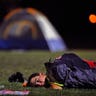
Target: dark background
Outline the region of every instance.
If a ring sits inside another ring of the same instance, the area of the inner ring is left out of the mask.
[[[66,46],[67,44],[68,48],[72,48],[95,49],[96,47],[96,28],[96,23],[94,24],[90,23],[88,18],[91,13],[92,13],[96,14],[96,1],[94,0],[0,0],[0,20],[2,25],[3,19],[3,18],[9,11],[18,7],[22,7],[24,8],[28,7],[32,7],[37,9],[45,14],[52,23],[56,29],[57,29],[59,33],[63,38],[66,43]]]

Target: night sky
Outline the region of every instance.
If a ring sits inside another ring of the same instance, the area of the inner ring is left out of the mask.
[[[13,5],[16,7],[32,7],[37,9],[45,14],[52,23],[64,40],[69,48],[85,48],[85,49],[89,48],[94,49],[96,48],[96,36],[95,38],[96,30],[96,23],[94,24],[90,23],[88,17],[89,19],[89,15],[92,13],[96,14],[96,1],[94,0],[18,0],[18,2],[15,2],[15,4],[11,4],[13,8]],[[5,5],[8,10],[9,6],[7,4],[3,3],[1,3],[0,9],[4,10],[4,11],[1,12],[1,19],[8,11],[9,10],[5,11],[5,7],[4,7]],[[2,22],[2,19],[1,20]]]

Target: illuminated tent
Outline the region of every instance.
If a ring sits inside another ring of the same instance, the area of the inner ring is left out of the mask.
[[[63,51],[67,49],[65,42],[62,39],[55,28],[53,26],[50,21],[49,21],[45,15],[35,9],[31,8],[22,9],[18,8],[20,9],[16,9],[10,12],[5,16],[4,21],[1,26],[0,31],[0,49],[10,50],[11,49],[22,49],[26,50],[33,49],[37,49],[50,50],[52,52]]]

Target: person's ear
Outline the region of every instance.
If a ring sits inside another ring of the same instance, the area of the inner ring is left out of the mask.
[[[41,74],[43,73],[39,73],[39,76],[43,75]]]

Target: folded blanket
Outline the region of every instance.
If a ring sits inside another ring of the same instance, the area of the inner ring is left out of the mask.
[[[29,93],[29,91],[24,90],[26,91],[19,91],[7,90],[0,90],[0,95],[20,95],[18,96],[22,95],[25,96],[23,95],[28,95]]]

